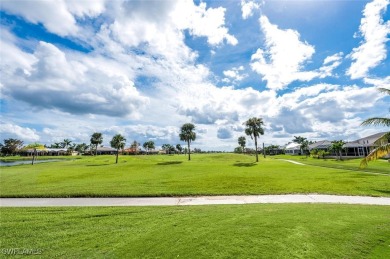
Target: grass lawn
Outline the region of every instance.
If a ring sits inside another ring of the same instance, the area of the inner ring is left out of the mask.
[[[280,194],[297,193],[311,193],[355,195],[390,196],[390,176],[372,174],[342,169],[298,165],[272,158],[261,158],[260,163],[253,163],[255,157],[237,154],[198,154],[192,156],[192,161],[187,161],[187,157],[183,155],[135,156],[120,156],[118,165],[114,163],[116,157],[112,156],[82,157],[81,159],[31,165],[22,165],[11,167],[3,167],[0,171],[0,197],[69,197],[140,196],[175,196],[198,195]],[[390,168],[387,163],[379,161],[370,164],[370,168],[382,168],[383,172],[389,172]]]
[[[279,159],[288,159],[307,164],[314,165],[331,168],[347,169],[355,171],[385,173],[390,175],[390,164],[387,159],[381,159],[377,161],[373,162],[369,162],[368,167],[360,169],[359,166],[361,158],[349,159],[338,160],[333,158],[321,159],[303,156],[283,155],[276,156],[270,156],[270,158]]]
[[[330,205],[307,204],[257,204],[251,205],[188,206],[184,207],[122,207],[48,208],[1,208],[1,231],[2,235],[1,250],[13,248],[25,249],[40,252],[40,257],[49,258],[61,257],[72,258],[390,258],[390,227],[389,208],[384,206]]]

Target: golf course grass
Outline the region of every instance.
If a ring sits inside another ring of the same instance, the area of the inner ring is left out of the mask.
[[[387,162],[379,161],[371,163],[369,169],[362,171],[358,169],[359,160],[354,160],[345,168],[321,167],[317,165],[296,165],[276,158],[292,158],[287,156],[261,158],[259,163],[254,163],[254,157],[240,154],[197,154],[192,156],[192,161],[188,161],[185,155],[119,156],[119,163],[115,164],[115,156],[82,157],[78,159],[29,165],[23,165],[0,168],[0,197],[107,197],[164,196],[215,195],[283,194],[298,193],[310,193],[352,195],[390,196],[390,177],[385,174],[390,174],[390,167]],[[351,163],[355,163],[355,169],[351,170]],[[331,164],[337,163],[333,161],[325,161]],[[380,172],[385,175],[374,174]]]
[[[283,155],[279,155],[277,156],[271,156],[271,158],[278,159],[287,159],[296,161],[301,163],[318,166],[330,168],[345,169],[355,171],[368,172],[386,174],[390,174],[390,163],[385,159],[380,159],[374,162],[369,163],[368,167],[364,168],[359,168],[359,163],[360,165],[361,158],[349,159],[343,158],[342,160],[331,158],[320,159],[316,158],[303,156]]]
[[[39,253],[39,257],[48,258],[62,257],[71,258],[390,258],[390,219],[388,206],[332,205],[305,204],[257,204],[251,205],[186,206],[182,207],[142,207],[28,208],[1,208],[2,253],[9,251],[5,249],[16,248]]]

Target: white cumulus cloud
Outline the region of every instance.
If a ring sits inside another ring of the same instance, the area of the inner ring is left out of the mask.
[[[389,0],[375,0],[367,4],[363,12],[363,16],[359,30],[363,38],[362,44],[350,53],[350,57],[353,61],[349,69],[347,70],[347,74],[353,79],[361,78],[366,76],[370,69],[375,67],[386,58],[387,53],[386,48],[386,42],[389,40],[387,36],[390,32],[390,21],[384,22],[382,16],[385,12],[390,2]]]
[[[241,4],[242,18],[245,19],[246,19],[252,16],[255,10],[261,9],[260,8],[261,4],[255,1],[249,0],[241,0]]]
[[[263,79],[267,81],[267,87],[271,89],[280,90],[290,83],[295,80],[307,81],[312,79],[317,76],[317,73],[310,71],[302,71],[303,64],[310,59],[315,52],[314,47],[306,42],[302,42],[300,39],[300,35],[297,31],[289,29],[285,30],[278,28],[278,26],[270,23],[270,22],[266,16],[261,16],[260,20],[260,24],[265,36],[265,49],[259,48],[251,58],[252,62],[251,65],[252,69],[262,76]]]

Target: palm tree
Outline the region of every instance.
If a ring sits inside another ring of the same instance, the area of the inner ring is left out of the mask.
[[[376,160],[389,154],[390,154],[390,132],[387,132],[380,138],[374,143],[378,145],[378,147],[373,150],[363,159],[362,160],[360,164],[360,168],[364,168],[367,167],[369,161]],[[367,119],[360,125],[366,126],[370,125],[377,126],[381,126],[390,127],[390,118],[380,117],[375,117]],[[384,93],[390,95],[390,89],[384,88],[378,88],[379,91]]]
[[[68,139],[64,139],[62,143],[63,147],[66,148],[70,145],[72,141]]]
[[[95,145],[95,155],[97,155],[97,149],[98,145],[102,143],[103,142],[103,138],[102,133],[101,133],[96,132],[92,134],[90,141],[92,145]]]
[[[245,134],[251,137],[252,140],[254,137],[255,142],[255,146],[256,162],[258,162],[258,156],[257,139],[260,135],[264,135],[264,130],[262,127],[264,124],[262,118],[258,118],[254,117],[249,119],[244,123],[245,127],[246,125]]]
[[[339,160],[342,160],[342,155],[343,145],[344,147],[345,143],[347,143],[342,140],[337,140],[339,141],[332,141],[332,146],[329,148],[337,154],[339,155]]]
[[[118,161],[119,149],[123,149],[125,145],[126,141],[126,139],[120,134],[116,134],[112,139],[110,142],[111,147],[115,148],[117,149],[116,156],[116,163],[118,163]]]
[[[245,136],[240,136],[238,139],[238,143],[241,147],[242,151],[243,154],[244,152],[244,151],[246,144],[246,140]]]
[[[186,141],[188,146],[188,158],[189,162],[191,160],[190,155],[190,143],[196,139],[196,133],[194,132],[195,128],[194,124],[190,123],[186,123],[182,125],[180,134],[179,135],[181,141]]]

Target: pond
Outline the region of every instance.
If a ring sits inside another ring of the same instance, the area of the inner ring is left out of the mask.
[[[8,161],[0,160],[0,167],[7,166],[13,166],[25,164],[31,164],[31,160],[26,160],[12,161]],[[34,164],[40,163],[51,162],[61,161],[63,159],[48,159],[44,160],[36,160],[35,159]]]

